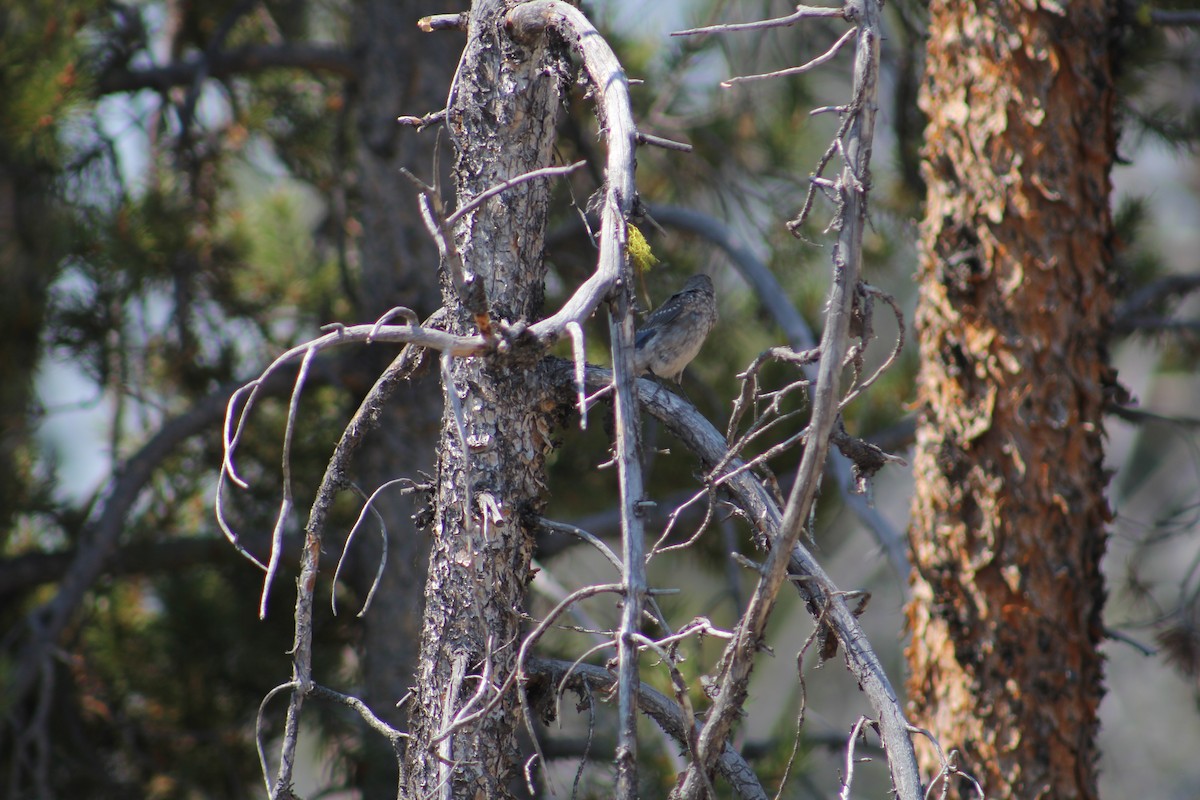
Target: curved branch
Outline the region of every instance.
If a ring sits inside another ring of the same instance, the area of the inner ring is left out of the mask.
[[[790,549],[787,568],[789,575],[798,577],[793,583],[815,619],[823,617],[843,647],[847,666],[858,682],[876,714],[898,798],[913,800],[922,796],[921,782],[907,722],[898,697],[850,605],[808,550],[798,541]],[[641,406],[664,425],[707,469],[724,462],[727,473],[736,473],[725,483],[762,540],[772,545],[777,541],[784,517],[769,491],[751,472],[741,469],[742,459],[727,460],[726,443],[722,434],[690,403],[649,380],[642,379],[636,382]],[[573,390],[573,365],[567,360],[549,358],[547,372],[561,390],[564,404],[570,404]],[[611,383],[611,371],[597,367],[588,367],[585,379],[590,390]]]
[[[529,41],[542,35],[547,28],[553,29],[569,43],[579,56],[595,92],[597,112],[607,145],[607,160],[605,172],[605,193],[597,269],[576,291],[557,313],[531,326],[530,331],[545,345],[564,337],[569,322],[583,323],[610,294],[621,278],[625,258],[626,222],[637,200],[634,171],[637,131],[633,120],[627,82],[623,69],[603,38],[579,10],[559,0],[535,0],[517,6],[506,15],[506,26],[515,40]]]
[[[605,293],[614,295],[609,311],[610,338],[614,364],[616,456],[622,513],[622,581],[624,600],[618,637],[618,731],[616,796],[623,799],[637,797],[637,711],[635,697],[639,683],[635,634],[639,628],[647,592],[643,521],[639,508],[644,492],[641,466],[640,415],[634,385],[634,324],[631,310],[632,284],[626,255],[627,235],[626,221],[634,209],[636,194],[634,177],[637,131],[633,121],[627,78],[621,65],[603,37],[579,10],[559,0],[537,0],[519,5],[506,15],[506,25],[515,40],[528,41],[551,27],[579,53],[598,99],[597,110],[608,148],[604,200],[601,212],[601,232],[596,274],[575,295],[582,295],[589,283],[608,287]],[[572,318],[554,322],[560,332],[583,320]]]

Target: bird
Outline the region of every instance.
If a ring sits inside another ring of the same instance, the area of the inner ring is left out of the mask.
[[[679,384],[684,369],[698,353],[705,339],[717,321],[717,313],[714,286],[708,275],[698,274],[689,278],[681,289],[651,313],[635,334],[634,368],[637,375],[649,373],[661,378],[670,378]]]

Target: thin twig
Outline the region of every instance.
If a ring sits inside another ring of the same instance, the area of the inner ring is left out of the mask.
[[[420,489],[410,478],[398,478],[386,482],[380,486],[368,497],[355,487],[365,501],[355,522],[347,535],[342,548],[342,552],[336,565],[332,581],[335,590],[331,592],[331,613],[337,617],[336,590],[342,568],[349,552],[351,544],[357,532],[362,526],[368,512],[373,513],[381,527],[381,550],[377,572],[357,617],[363,617],[370,606],[371,601],[382,579],[387,560],[389,539],[385,520],[374,506],[375,499],[385,490],[397,484],[404,483],[408,484],[400,494],[412,494]]]
[[[357,712],[368,725],[383,735],[394,743],[404,739],[409,738],[409,734],[396,729],[380,718],[364,703],[359,698],[343,694],[323,686],[314,684],[311,688],[311,693],[313,697],[334,701],[346,706]]]
[[[466,31],[468,26],[469,13],[449,13],[426,16],[418,20],[417,25],[420,30],[427,33],[436,31],[451,30]]]
[[[760,30],[791,26],[804,19],[813,18],[829,18],[836,17],[847,18],[847,13],[845,7],[822,7],[797,5],[795,13],[782,17],[745,23],[736,23],[720,24],[674,32],[669,35],[674,36],[686,36],[719,33],[729,33]]]
[[[862,732],[864,726],[870,722],[869,718],[861,715],[853,727],[847,743],[845,762],[845,769],[842,786],[839,796],[840,800],[850,800],[850,791],[856,760],[854,756],[855,745]]]
[[[572,343],[572,358],[575,365],[575,379],[581,430],[586,430],[588,405],[584,381],[584,370],[586,363],[586,354],[583,328],[578,322],[570,321],[566,327]]]
[[[275,796],[271,782],[263,737],[263,724],[265,717],[265,709],[269,702],[279,693],[295,688],[295,683],[290,681],[275,687],[266,694],[261,702],[256,716],[255,731],[256,748],[268,798]]]
[[[892,349],[884,361],[869,378],[856,384],[840,401],[839,407],[843,409],[877,381],[899,358],[905,342],[905,327],[904,316],[893,296],[875,287],[865,283],[860,283],[860,291],[868,295],[882,299],[892,309],[897,325],[897,336]]]
[[[290,400],[283,439],[282,456],[282,478],[283,488],[280,508],[273,526],[271,552],[262,588],[259,610],[259,619],[265,619],[268,605],[270,590],[282,556],[284,527],[289,517],[294,503],[291,472],[291,448],[295,430],[300,397],[313,360],[317,352],[314,347],[304,353]]]
[[[637,140],[639,144],[651,145],[670,150],[689,153],[695,150],[691,144],[679,142],[638,131]]]
[[[445,109],[437,111],[420,116],[404,115],[397,117],[397,122],[402,125],[415,127],[418,132],[431,125],[445,121],[447,113]]]
[[[842,647],[848,666],[875,712],[898,796],[902,800],[919,800],[922,790],[919,772],[909,736],[910,727],[903,713],[900,701],[879,659],[873,650],[854,612],[820,565],[800,542],[795,542],[786,573],[805,577],[793,584],[815,618],[825,618]],[[727,456],[725,437],[688,402],[651,381],[641,380],[637,384],[642,406],[690,451],[694,454],[706,469]],[[761,540],[777,540],[782,518],[771,492],[751,474],[742,471],[726,485]],[[572,366],[566,360],[551,360],[555,367],[550,373],[569,398],[573,390]],[[589,367],[587,373],[588,388],[599,388],[612,382],[611,371],[597,367]],[[736,468],[741,462],[736,460],[730,463]]]
[[[567,175],[586,165],[586,160],[582,160],[570,165],[558,167],[547,167],[530,171],[502,182],[473,197],[470,202],[465,204],[447,217],[444,223],[448,228],[473,211],[489,199],[509,189],[527,182],[541,178]]]
[[[850,28],[823,54],[802,65],[765,73],[734,77],[722,81],[720,85],[723,88],[729,88],[737,84],[778,78],[801,74],[830,61],[839,53],[844,44],[857,34],[858,28]]]

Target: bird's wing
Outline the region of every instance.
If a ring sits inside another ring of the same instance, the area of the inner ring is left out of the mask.
[[[673,295],[650,314],[639,330],[634,342],[639,345],[649,338],[655,328],[661,327],[669,324],[678,318],[684,308],[685,304],[679,301],[683,293]]]

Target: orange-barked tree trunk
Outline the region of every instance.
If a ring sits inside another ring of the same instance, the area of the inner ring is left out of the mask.
[[[1097,796],[1095,733],[1102,690],[1101,613],[1105,592],[1100,568],[1108,518],[1102,428],[1105,388],[1112,380],[1105,344],[1111,307],[1109,177],[1114,151],[1112,40],[1114,1],[1085,0],[1032,11],[1033,3],[933,1],[922,107],[928,116],[924,172],[928,185],[917,318],[921,360],[915,497],[911,532],[914,563],[908,657],[913,722],[931,729],[945,748],[961,750],[960,765],[981,780],[989,798],[1093,798]],[[925,766],[937,770],[929,752]]]

